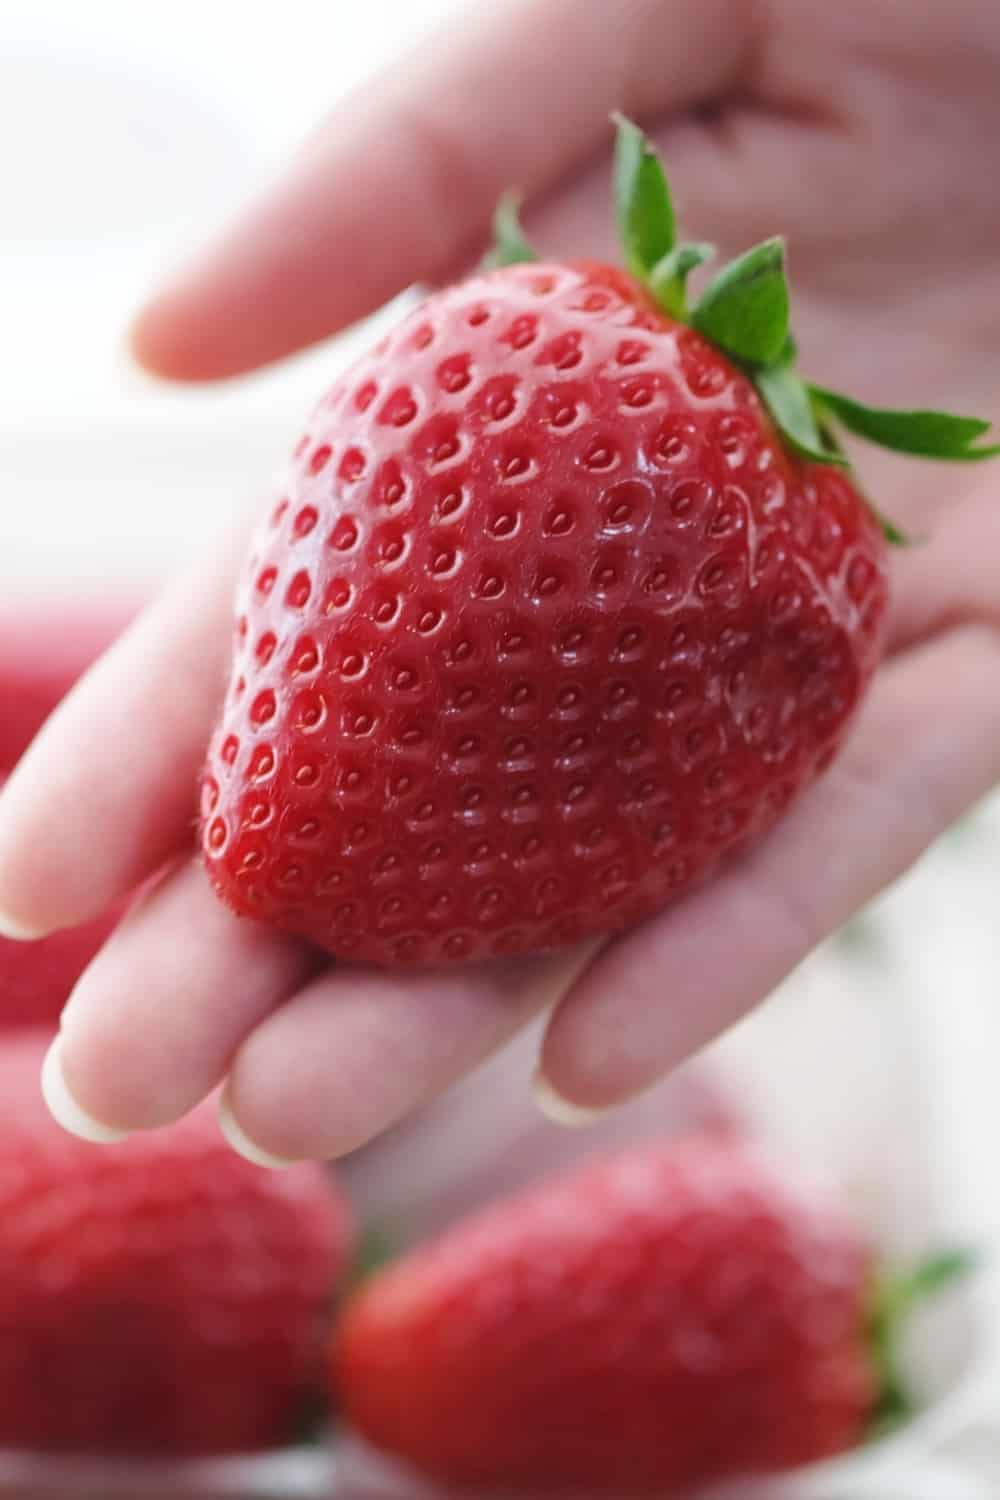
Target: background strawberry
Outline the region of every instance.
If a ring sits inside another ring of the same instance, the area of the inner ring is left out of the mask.
[[[0,777],[9,773],[50,714],[82,674],[125,628],[132,612],[125,604],[112,610],[80,612],[61,605],[45,608],[37,606],[0,615]]]
[[[317,406],[243,579],[231,683],[203,782],[203,845],[212,882],[232,908],[299,932],[338,955],[388,964],[430,963],[547,948],[633,923],[706,876],[726,853],[761,833],[835,754],[879,656],[887,598],[885,537],[830,436],[834,420],[892,446],[964,459],[988,453],[970,446],[986,424],[931,414],[874,412],[801,382],[794,370],[781,242],[768,241],[725,269],[690,311],[683,282],[708,248],[678,245],[663,172],[634,127],[621,123],[618,208],[630,273],[596,265],[511,264],[436,294],[342,379]],[[528,257],[508,211],[499,224],[506,259]]]
[[[349,1249],[349,1217],[343,1201],[319,1168],[305,1165],[275,1175],[234,1156],[221,1138],[210,1104],[168,1130],[138,1134],[117,1145],[99,1148],[65,1134],[50,1119],[39,1097],[38,1076],[47,1038],[26,1033],[0,1042],[0,1446],[24,1449],[179,1455],[257,1449],[290,1441],[316,1377],[331,1298]]]
[[[37,608],[0,618],[0,785],[48,717],[84,671],[110,645],[127,623],[128,613],[124,608],[113,612],[77,614],[61,609],[46,611]],[[27,944],[0,939],[0,1029],[56,1023],[77,979],[111,933],[121,913],[115,910],[79,928],[59,932],[39,942]]]
[[[110,935],[120,918],[121,911],[117,909],[79,927],[60,931],[38,941],[27,943],[0,938],[0,1032],[46,1025],[54,1029],[77,980]]]
[[[340,1407],[370,1441],[446,1481],[531,1492],[688,1493],[688,1487],[731,1476],[779,1470],[839,1452],[857,1443],[875,1419],[900,1415],[905,1405],[890,1355],[895,1318],[912,1300],[961,1268],[958,1256],[938,1259],[876,1304],[872,1251],[859,1227],[835,1203],[790,1181],[750,1147],[713,1137],[635,1149],[496,1205],[374,1277],[347,1308],[334,1347],[334,1385]]]

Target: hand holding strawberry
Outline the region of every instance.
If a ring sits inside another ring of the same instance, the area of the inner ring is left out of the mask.
[[[550,4],[497,10],[448,48],[437,45],[341,113],[295,177],[200,272],[146,315],[139,338],[147,362],[180,377],[230,374],[322,336],[411,280],[443,278],[481,235],[492,203],[508,181],[526,187],[531,235],[558,261],[603,249],[607,171],[590,171],[606,111],[619,105],[655,123],[688,221],[729,251],[786,231],[796,271],[796,328],[805,367],[827,387],[866,394],[877,408],[933,403],[988,413],[996,403],[997,207],[982,185],[981,143],[996,138],[996,16],[987,8],[906,12],[877,3],[855,14],[777,4],[766,32],[750,35],[758,8],[688,4],[631,6],[611,47],[604,6]],[[453,967],[444,978],[326,967],[295,937],[229,918],[185,860],[117,934],[80,989],[63,1041],[66,1078],[86,1110],[115,1126],[135,1126],[183,1113],[230,1068],[229,1105],[247,1134],[279,1155],[336,1154],[367,1139],[472,1066],[540,1007],[558,1003],[543,1049],[543,1075],[566,1100],[596,1108],[636,1092],[760,998],[818,940],[904,867],[998,776],[998,694],[983,689],[997,676],[995,576],[1000,527],[989,466],[942,471],[868,462],[865,486],[902,528],[933,536],[929,546],[896,556],[885,662],[843,755],[766,839],[712,882],[598,951],[569,949],[549,958]],[[214,563],[177,588],[91,680],[25,762],[0,803],[0,902],[10,925],[45,932],[105,907],[172,852],[190,852],[194,786],[223,679],[232,574]],[[768,394],[794,424],[794,386]],[[435,126],[423,134],[428,98],[435,100]]]
[[[759,838],[833,759],[872,675],[886,629],[887,563],[881,529],[833,435],[836,423],[892,448],[962,462],[996,456],[1000,448],[976,444],[989,423],[937,413],[876,410],[803,382],[796,372],[781,241],[767,241],[728,265],[689,309],[686,276],[711,250],[677,242],[672,203],[660,163],[635,126],[619,121],[617,156],[619,221],[631,275],[602,264],[536,264],[508,209],[499,219],[501,268],[432,296],[323,397],[298,443],[274,509],[254,544],[241,587],[230,685],[202,784],[202,844],[213,885],[235,912],[287,928],[341,958],[407,967],[547,951],[632,926],[711,875],[725,856]]]

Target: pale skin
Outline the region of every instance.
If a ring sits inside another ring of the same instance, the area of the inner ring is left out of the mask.
[[[103,659],[50,722],[0,797],[0,911],[11,934],[34,936],[89,918],[169,861],[173,864],[83,976],[66,1014],[57,1063],[82,1116],[121,1132],[176,1120],[222,1082],[230,1138],[271,1158],[336,1157],[358,1148],[444,1090],[543,1009],[549,1016],[538,1067],[546,1106],[567,1117],[615,1106],[644,1091],[751,1007],[1000,779],[1000,465],[924,464],[862,451],[859,470],[885,512],[931,540],[893,558],[895,596],[888,657],[844,755],[769,839],[697,894],[615,941],[539,960],[415,975],[326,966],[291,937],[235,919],[216,902],[192,849],[196,780],[224,678],[233,572],[243,540],[231,541],[168,591]],[[149,370],[174,379],[209,380],[246,371],[333,333],[411,282],[444,280],[478,253],[497,194],[513,182],[527,193],[526,229],[548,256],[613,255],[608,188],[611,109],[639,118],[664,154],[687,233],[735,250],[778,230],[787,233],[802,367],[811,377],[879,404],[937,406],[1000,419],[1000,200],[993,188],[1000,136],[1000,13],[992,0],[954,0],[947,6],[901,0],[629,0],[615,6],[611,44],[603,0],[526,0],[466,11],[470,18],[340,106],[269,194],[141,312],[133,332],[135,355]]]

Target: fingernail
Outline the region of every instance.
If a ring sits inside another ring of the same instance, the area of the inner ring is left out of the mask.
[[[607,1112],[601,1108],[589,1108],[578,1105],[566,1099],[555,1090],[547,1078],[540,1072],[534,1076],[533,1087],[537,1107],[551,1122],[564,1127],[581,1127],[592,1123]]]
[[[46,934],[24,925],[8,913],[0,910],[0,937],[17,942],[26,942],[35,941]]]
[[[293,1159],[282,1157],[269,1152],[259,1146],[249,1138],[236,1119],[229,1104],[227,1095],[223,1094],[219,1102],[218,1121],[220,1129],[227,1142],[236,1153],[255,1165],[272,1170],[284,1169],[295,1164]]]
[[[61,1054],[62,1037],[58,1034],[51,1044],[44,1060],[41,1076],[41,1087],[44,1100],[54,1120],[68,1133],[89,1142],[99,1144],[111,1144],[125,1139],[130,1132],[113,1128],[96,1121],[81,1108],[68,1089],[63,1071]]]

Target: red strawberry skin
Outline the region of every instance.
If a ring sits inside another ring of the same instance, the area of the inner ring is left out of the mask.
[[[0,1446],[31,1450],[177,1456],[260,1449],[292,1440],[304,1400],[319,1372],[330,1298],[348,1251],[350,1232],[347,1208],[319,1167],[302,1166],[274,1175],[242,1161],[223,1143],[210,1104],[168,1130],[137,1134],[119,1145],[99,1148],[67,1136],[50,1120],[40,1100],[38,1079],[46,1038],[25,1033],[0,1043]]]
[[[296,449],[282,497],[261,535],[241,588],[232,679],[203,782],[203,846],[212,881],[230,907],[300,933],[339,956],[407,966],[544,949],[632,924],[704,878],[727,852],[761,834],[834,755],[878,659],[887,604],[886,547],[877,523],[841,471],[796,460],[783,448],[748,379],[697,334],[654,310],[638,283],[605,267],[517,266],[469,280],[432,298],[328,393]]]
[[[631,1150],[489,1210],[369,1281],[348,1307],[334,1347],[335,1390],[348,1419],[372,1442],[449,1483],[512,1487],[514,1492],[673,1493],[730,1476],[776,1471],[837,1453],[859,1442],[875,1397],[874,1372],[863,1342],[871,1255],[855,1228],[833,1207],[793,1189],[747,1146],[692,1138],[684,1143]]]

